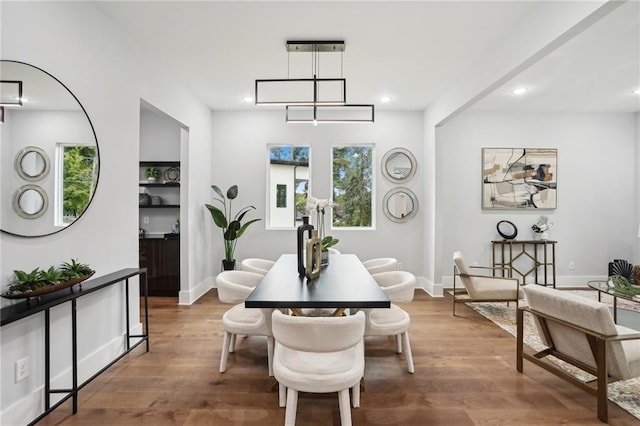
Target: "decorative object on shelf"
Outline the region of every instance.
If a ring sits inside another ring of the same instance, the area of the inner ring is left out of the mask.
[[[304,252],[306,245],[304,241],[304,235],[306,231],[308,240],[312,237],[312,232],[315,228],[309,222],[309,216],[303,216],[302,218],[303,224],[297,228],[297,257],[298,273],[300,277],[305,277],[305,265]]]
[[[38,267],[30,272],[18,270],[14,270],[15,279],[10,284],[7,291],[1,296],[10,299],[18,299],[36,297],[66,288],[85,281],[96,272],[86,264],[78,262],[74,259],[69,262],[65,262],[59,267],[52,266],[45,270]]]
[[[515,239],[518,233],[518,229],[517,229],[516,225],[509,221],[505,220],[502,220],[497,223],[497,231],[500,236],[505,240],[510,240]]]
[[[151,196],[151,205],[162,205],[163,201],[163,199],[159,196]]]
[[[148,167],[145,171],[145,175],[146,179],[150,182],[154,182],[158,179],[160,175],[160,171],[155,167]]]
[[[307,240],[306,251],[305,274],[309,280],[316,278],[320,275],[321,261],[321,248],[322,244],[320,239],[318,236],[318,230],[312,230],[312,234],[311,238]]]
[[[342,70],[342,56],[345,49],[345,40],[325,41],[315,41],[311,40],[299,41],[287,40],[286,45],[287,53],[310,53],[312,73],[311,78],[255,79],[255,105],[285,105],[286,123],[312,123],[316,125],[320,123],[374,123],[375,108],[374,104],[347,104],[346,97],[346,79],[342,77],[328,78],[320,78],[320,53],[335,55],[340,54],[340,70]]]
[[[142,206],[147,206],[151,204],[151,198],[149,194],[145,193],[140,193],[139,196],[139,205]]]
[[[482,209],[556,209],[557,200],[557,149],[543,148],[482,148],[483,171],[482,192]]]
[[[180,232],[180,221],[181,220],[177,219],[175,224],[172,228],[172,232],[175,234],[179,234]]]
[[[215,224],[222,230],[225,255],[223,262],[223,269],[229,270],[225,268],[235,269],[235,260],[234,255],[237,241],[251,224],[262,219],[252,219],[243,224],[242,221],[248,212],[256,208],[250,205],[242,208],[234,214],[232,212],[232,202],[238,195],[238,186],[234,185],[228,188],[225,196],[217,185],[212,185],[211,188],[220,198],[213,198],[222,205],[222,209],[209,204],[204,204],[210,213]]]
[[[174,166],[166,169],[163,174],[165,182],[170,183],[178,183],[180,180],[180,168],[176,166]]]
[[[538,218],[535,224],[531,227],[534,232],[537,239],[542,240],[548,240],[549,236],[548,231],[553,227],[553,223],[549,221],[548,217],[543,215]]]

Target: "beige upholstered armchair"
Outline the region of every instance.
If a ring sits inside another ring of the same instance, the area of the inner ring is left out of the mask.
[[[615,324],[611,313],[605,304],[566,292],[537,285],[531,284],[523,287],[528,305],[517,310],[517,371],[523,372],[523,358],[597,396],[597,416],[602,422],[607,422],[608,414],[608,403],[607,388],[609,382],[640,376],[640,332]],[[524,350],[524,312],[533,315],[540,339],[547,348],[537,353],[530,353]],[[579,380],[545,358],[551,355],[595,376],[595,380],[585,383]]]
[[[466,264],[460,251],[456,251],[453,255],[454,268],[453,291],[453,314],[455,317],[455,309],[456,303],[475,302],[509,302],[514,301],[517,305],[520,294],[519,283],[516,278],[487,276],[479,274],[473,274],[470,269]],[[462,282],[464,288],[456,288],[457,276]],[[495,268],[475,266],[471,268],[496,270]],[[458,297],[461,293],[469,296],[464,298]]]

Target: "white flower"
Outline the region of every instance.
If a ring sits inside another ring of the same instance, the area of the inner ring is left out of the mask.
[[[322,211],[326,208],[331,208],[337,205],[330,199],[319,199],[309,195],[307,200],[306,207],[307,212],[318,211]]]

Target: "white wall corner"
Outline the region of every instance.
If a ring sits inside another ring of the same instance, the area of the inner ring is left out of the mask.
[[[179,296],[178,305],[190,305],[192,304],[211,289],[214,288],[215,281],[214,277],[208,277],[200,283],[193,287],[188,290],[180,291]]]
[[[443,286],[440,284],[436,284],[428,280],[424,277],[417,277],[418,284],[417,288],[421,288],[428,294],[432,297],[443,297]]]

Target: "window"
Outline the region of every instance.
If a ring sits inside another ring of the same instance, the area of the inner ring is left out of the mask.
[[[277,200],[276,207],[279,208],[286,208],[286,191],[287,185],[277,184]]]
[[[268,227],[273,228],[294,228],[301,224],[309,190],[309,168],[310,146],[278,145],[268,145],[268,187],[267,191],[268,197]]]
[[[373,196],[374,192],[373,153],[373,145],[349,145],[347,146],[334,146],[332,150],[332,185],[333,201],[338,205],[333,209],[332,228],[373,228],[374,222]]]
[[[67,226],[83,213],[91,200],[97,181],[98,163],[96,145],[62,144],[58,143],[56,149],[56,175],[55,198],[55,226]]]

